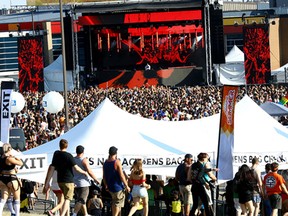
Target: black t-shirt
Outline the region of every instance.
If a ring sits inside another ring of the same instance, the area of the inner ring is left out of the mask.
[[[54,166],[57,171],[57,182],[60,183],[71,183],[75,182],[73,180],[74,175],[73,172],[73,168],[76,164],[74,159],[72,155],[70,153],[63,151],[58,151],[60,150],[56,151],[55,151],[53,156],[52,163],[51,165]]]
[[[179,177],[179,185],[187,185],[187,172],[189,168],[190,167],[187,167],[185,163],[180,164],[177,168],[176,171],[178,173]]]

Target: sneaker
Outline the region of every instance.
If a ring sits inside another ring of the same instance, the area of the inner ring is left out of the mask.
[[[15,213],[11,213],[11,216],[15,216]]]
[[[47,213],[47,215],[51,216],[55,216],[54,215],[51,211],[52,210],[48,210]]]

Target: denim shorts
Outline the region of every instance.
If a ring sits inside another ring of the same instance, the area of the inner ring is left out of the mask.
[[[132,197],[139,197],[141,198],[148,197],[148,193],[146,188],[139,185],[133,185],[132,193]]]
[[[256,203],[260,203],[261,202],[261,198],[260,194],[256,193],[258,194],[254,194],[253,197],[253,202]]]

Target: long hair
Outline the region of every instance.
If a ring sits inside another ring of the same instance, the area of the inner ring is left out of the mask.
[[[130,170],[132,170],[130,171],[137,175],[142,175],[143,173],[142,163],[142,159],[135,159],[135,160]]]
[[[249,166],[245,164],[243,164],[240,169],[239,172],[240,170],[240,180],[245,181],[255,181],[256,179],[255,172],[249,168]]]

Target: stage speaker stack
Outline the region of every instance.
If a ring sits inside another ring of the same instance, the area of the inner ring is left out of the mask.
[[[73,33],[72,22],[72,18],[68,15],[67,15],[63,18],[64,26],[65,43],[66,59],[66,69],[69,70],[73,70],[74,61],[73,58]]]
[[[210,6],[210,23],[211,41],[211,45],[212,63],[215,64],[220,64],[225,63],[225,59],[224,42],[223,20],[223,13],[221,9],[216,9],[212,6],[211,8]]]

